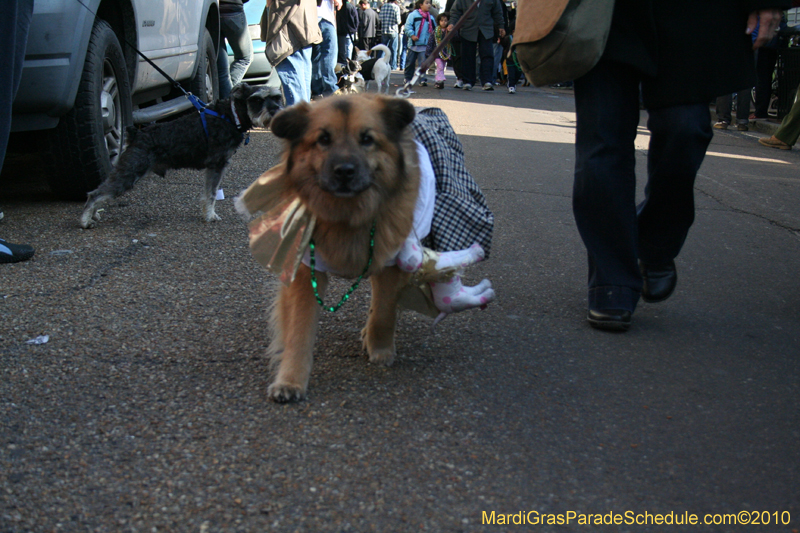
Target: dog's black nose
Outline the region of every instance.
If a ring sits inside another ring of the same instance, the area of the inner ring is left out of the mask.
[[[356,174],[356,166],[351,163],[342,163],[335,166],[333,170],[335,176],[338,182],[342,185],[347,185],[352,181]]]
[[[366,169],[363,162],[360,162],[356,157],[342,156],[337,157],[335,156],[330,159],[320,175],[319,182],[322,189],[338,197],[351,197],[361,192],[370,186],[370,176]]]

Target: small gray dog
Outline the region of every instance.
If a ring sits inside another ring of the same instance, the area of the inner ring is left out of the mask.
[[[93,227],[99,219],[99,211],[106,202],[123,194],[132,188],[149,170],[163,177],[168,169],[205,169],[205,183],[201,204],[206,222],[220,220],[214,209],[218,189],[230,159],[245,139],[246,132],[252,127],[267,127],[271,119],[281,108],[281,89],[268,87],[253,87],[245,83],[240,83],[232,89],[230,98],[221,100],[208,106],[199,117],[194,113],[172,121],[150,125],[140,130],[133,127],[127,129],[127,146],[108,178],[95,190],[89,193],[81,218],[81,226],[87,229]]]

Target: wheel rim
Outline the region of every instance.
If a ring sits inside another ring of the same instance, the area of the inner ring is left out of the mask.
[[[205,75],[206,98],[206,102],[210,103],[214,102],[214,94],[212,77],[213,73],[209,62],[213,59],[207,59],[207,65]]]
[[[113,66],[107,58],[104,62],[103,75],[103,85],[100,98],[104,140],[112,164],[116,163],[122,149],[123,129],[120,98],[119,87]]]

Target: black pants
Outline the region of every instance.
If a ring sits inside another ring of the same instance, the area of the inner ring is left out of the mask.
[[[772,79],[777,59],[778,52],[776,48],[772,48],[760,47],[757,52],[756,64],[757,76],[755,111],[756,118],[767,118],[768,114],[768,109],[772,93]]]
[[[463,76],[463,80],[465,84],[476,85],[476,49],[479,54],[481,63],[480,84],[492,83],[495,78],[493,74],[494,54],[491,38],[487,39],[483,35],[479,33],[477,42],[467,40],[461,37],[461,65]]]
[[[712,136],[708,104],[683,105],[650,110],[647,127],[650,131],[645,199],[637,208],[635,201],[636,185],[634,144],[640,119],[639,100],[639,71],[619,63],[601,61],[595,68],[574,83],[577,122],[575,179],[573,193],[573,210],[577,226],[588,253],[589,273],[589,307],[593,309],[621,309],[634,311],[643,287],[637,259],[653,264],[664,264],[675,258],[681,249],[694,219],[693,183]]]
[[[749,90],[744,89],[737,92],[737,110],[736,112],[737,124],[747,124],[750,110],[751,95]],[[732,125],[732,106],[733,98],[731,93],[726,95],[720,96],[716,99],[716,107],[717,119]]]
[[[461,42],[460,38],[456,36],[451,41],[452,46],[454,51],[454,54],[448,64],[453,68],[457,80],[463,80],[462,60],[461,51]]]

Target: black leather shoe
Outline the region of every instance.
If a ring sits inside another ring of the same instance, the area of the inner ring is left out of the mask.
[[[663,301],[670,297],[676,287],[677,279],[676,267],[674,261],[664,265],[648,265],[639,261],[640,270],[643,280],[642,298],[649,303],[654,303]]]
[[[631,319],[632,315],[630,311],[615,309],[604,309],[598,310],[588,309],[587,319],[591,326],[595,328],[610,331],[614,331],[623,332],[628,330],[631,324]]]

